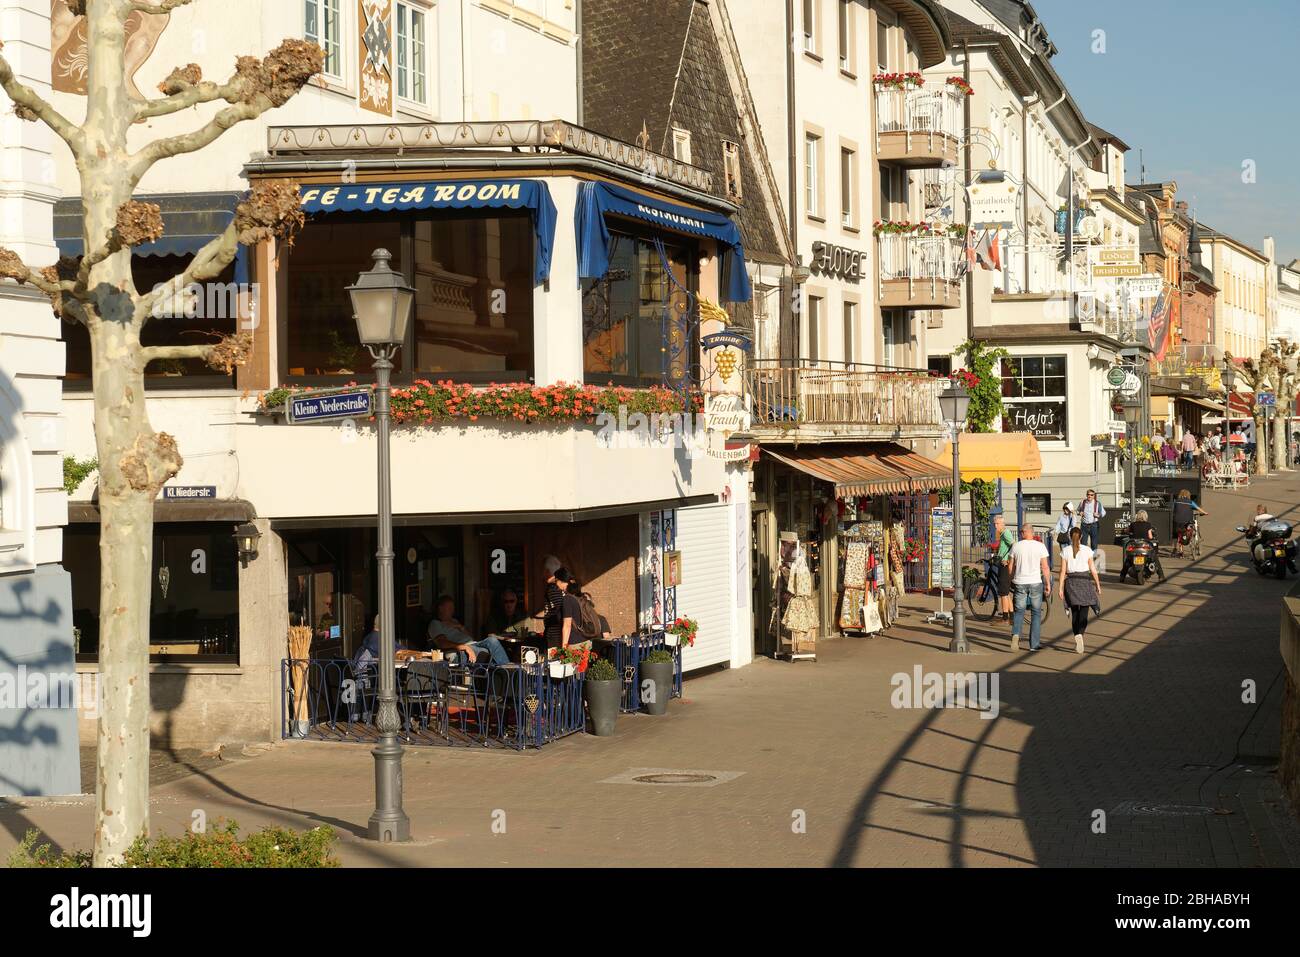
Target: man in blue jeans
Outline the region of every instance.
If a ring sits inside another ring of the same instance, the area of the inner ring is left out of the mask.
[[[1097,498],[1095,490],[1089,489],[1084,500],[1080,504],[1079,514],[1083,543],[1095,552],[1097,548],[1099,539],[1099,527],[1100,519],[1106,515],[1105,509]]]
[[[1050,581],[1047,550],[1043,543],[1034,539],[1032,525],[1027,522],[1021,526],[1021,538],[1011,549],[1010,568],[1014,600],[1013,625],[1010,650],[1014,652],[1019,650],[1019,639],[1024,615],[1027,607],[1031,614],[1030,637],[1030,651],[1039,650],[1042,613],[1045,584]]]
[[[465,630],[463,626],[453,617],[454,601],[449,595],[443,595],[437,603],[437,617],[429,625],[428,634],[435,646],[444,650],[455,650],[465,656],[469,665],[477,663],[479,655],[484,652],[489,653],[492,664],[503,665],[509,662],[508,655],[498,639],[492,635],[476,642]]]

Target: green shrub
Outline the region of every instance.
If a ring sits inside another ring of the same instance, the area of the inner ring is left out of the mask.
[[[78,459],[74,456],[64,456],[63,463],[65,492],[70,495],[74,493],[81,483],[91,474],[98,470],[98,460],[93,457],[82,460]]]
[[[613,664],[605,658],[596,658],[590,664],[585,674],[585,681],[609,681],[618,680],[619,676]]]
[[[332,828],[323,825],[303,832],[280,827],[267,827],[241,839],[236,822],[217,821],[215,827],[202,833],[189,832],[178,838],[163,836],[137,839],[124,855],[123,867],[142,868],[326,868],[341,866],[332,853],[336,837]],[[37,844],[39,833],[33,828],[9,858],[9,867],[91,867],[92,856],[89,852],[73,851],[54,857],[49,844]]]
[[[91,866],[92,855],[88,852],[78,851],[66,851],[55,856],[49,843],[37,844],[40,834],[37,829],[33,828],[26,831],[24,838],[20,844],[10,855],[7,862],[8,868],[82,868]]]
[[[643,659],[643,663],[657,664],[660,663],[672,663],[674,660],[672,653],[662,649],[658,649],[651,652]]]

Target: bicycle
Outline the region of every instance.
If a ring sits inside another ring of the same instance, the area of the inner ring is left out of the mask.
[[[1199,530],[1199,519],[1194,516],[1192,523],[1178,532],[1178,540],[1181,554],[1172,557],[1181,557],[1185,556],[1195,560],[1199,559],[1202,553],[1201,542],[1202,542]]]
[[[965,587],[965,595],[969,617],[979,621],[992,621],[998,614],[998,590],[1001,567],[991,555],[979,560],[985,565],[984,578],[967,579]],[[1044,583],[1043,602],[1043,618],[1047,617],[1051,610],[1054,594],[1053,590],[1055,577]]]

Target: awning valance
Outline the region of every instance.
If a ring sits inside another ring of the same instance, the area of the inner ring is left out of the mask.
[[[960,440],[959,466],[963,481],[1029,480],[1041,477],[1042,464],[1038,442],[1031,433],[963,433]],[[942,461],[951,461],[952,443],[947,441],[938,459]]]
[[[165,231],[157,241],[132,247],[132,256],[155,257],[193,255],[224,231],[232,220],[241,195],[236,193],[179,193],[175,194],[140,194],[133,197],[136,201],[159,205]],[[54,213],[54,238],[61,256],[76,258],[84,255],[83,224],[84,211],[80,197],[70,197],[56,202]],[[242,284],[249,282],[247,249],[241,245],[237,250],[234,266],[234,282]]]
[[[837,497],[908,492],[923,489],[951,488],[951,472],[941,464],[895,444],[879,443],[825,444],[775,449],[763,445],[762,453],[811,476],[834,485]]]
[[[356,183],[344,185],[314,185],[301,187],[302,211],[308,215],[324,213],[358,211],[404,211],[416,209],[463,209],[494,208],[527,209],[532,216],[535,236],[534,283],[539,284],[549,278],[557,212],[544,181],[530,179],[482,179],[476,180],[418,181],[392,183]]]
[[[669,230],[711,238],[722,244],[720,290],[723,301],[748,302],[752,294],[746,269],[739,227],[724,215],[678,205],[608,183],[584,183],[580,186],[575,213],[580,279],[599,279],[608,272],[611,247],[611,236],[605,217],[610,214],[639,219]]]
[[[1180,396],[1180,400],[1203,408],[1217,415],[1223,415],[1225,410],[1223,406],[1206,399],[1196,397]]]

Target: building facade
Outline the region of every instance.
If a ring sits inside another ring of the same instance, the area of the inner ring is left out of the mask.
[[[133,251],[137,287],[168,279],[229,219],[236,195],[260,178],[297,181],[307,222],[292,244],[249,247],[197,303],[150,322],[146,343],[184,342],[209,329],[253,332],[253,357],[230,378],[184,363],[154,363],[146,372],[153,426],[175,436],[186,463],[156,505],[151,682],[155,739],[176,747],[268,738],[279,735],[288,629],[310,628],[312,657],[350,656],[369,629],[378,603],[375,578],[376,438],[366,419],[289,424],[291,394],[372,382],[371,359],[358,344],[346,290],[382,247],[416,292],[410,331],[397,359],[393,475],[398,641],[418,648],[442,596],[451,597],[457,618],[479,635],[507,590],[536,612],[545,593],[543,560],[556,555],[577,575],[618,634],[659,625],[677,613],[698,619],[700,638],[684,654],[684,669],[744,665],[753,654],[748,585],[749,519],[745,466],[694,415],[697,391],[739,396],[740,380],[700,347],[724,322],[701,318],[704,301],[748,308],[753,297],[736,204],[710,169],[576,125],[582,106],[576,12],[571,3],[488,0],[459,4],[243,1],[218,12],[210,3],[181,8],[159,23],[158,53],[137,64],[136,83],[149,89],[172,68],[168,39],[202,32],[208,42],[199,64],[213,76],[249,44],[269,50],[285,35],[313,38],[327,50],[326,75],[283,108],[219,141],[220,162],[159,164],[137,194],[162,206],[166,230],[160,242]],[[84,633],[78,667],[93,674],[98,601],[95,483],[89,478],[75,495],[68,531],[75,613]],[[93,454],[86,341],[68,330],[70,449]],[[77,256],[82,239],[75,172],[63,162],[56,234],[63,252]],[[237,554],[231,531],[249,521],[260,531],[255,557]],[[667,584],[664,557],[680,552],[681,583]],[[58,93],[60,107],[76,114],[77,92]],[[233,22],[257,24],[253,42]]]
[[[64,414],[61,393],[64,355],[59,323],[43,293],[0,279],[0,795],[68,794],[81,792],[77,711],[82,689],[75,679],[73,618],[69,576],[63,567],[67,499],[63,487]],[[15,116],[7,96],[0,92],[0,245],[16,252],[30,267],[51,265],[58,257],[52,236],[52,211],[58,193],[53,176],[53,134],[40,124],[25,122]],[[0,35],[5,39],[5,56],[20,81],[45,94],[49,94],[50,43],[49,5],[29,0],[0,0]],[[94,713],[94,696],[84,703]]]

